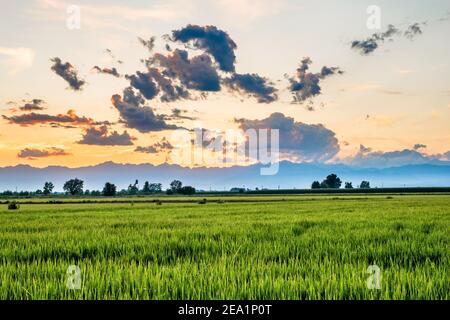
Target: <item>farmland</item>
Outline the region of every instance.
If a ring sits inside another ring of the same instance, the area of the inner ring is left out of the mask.
[[[131,200],[103,203],[23,203],[19,210],[7,210],[6,203],[0,206],[0,299],[450,299],[450,194],[435,195],[327,195],[211,197],[204,203],[203,198],[167,197],[161,202]],[[379,266],[381,272],[380,289],[368,289],[366,269],[371,265]],[[79,291],[67,288],[67,268],[72,265],[79,266],[81,279]]]

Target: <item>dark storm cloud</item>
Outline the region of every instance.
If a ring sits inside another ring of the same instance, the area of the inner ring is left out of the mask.
[[[152,60],[152,62],[164,68],[163,75],[173,79],[178,79],[185,88],[194,90],[210,92],[220,91],[220,77],[209,55],[203,54],[189,58],[187,51],[177,49],[167,56],[160,54],[155,54]]]
[[[297,72],[296,76],[289,78],[290,85],[289,89],[293,95],[294,102],[300,103],[304,101],[317,95],[321,94],[321,90],[320,81],[332,75],[341,74],[344,72],[337,67],[328,67],[324,66],[319,73],[313,73],[308,71],[309,67],[312,62],[308,56],[302,59],[300,66],[297,68]]]
[[[174,125],[166,124],[166,115],[156,115],[151,107],[145,106],[145,100],[139,93],[135,94],[130,86],[129,87],[125,89],[124,88],[123,97],[117,94],[112,96],[111,100],[113,105],[120,113],[121,120],[128,128],[132,128],[144,133],[147,132],[175,129],[179,128]]]
[[[235,119],[241,129],[245,130],[250,129],[279,129],[279,149],[281,153],[294,157],[298,160],[305,161],[325,161],[334,157],[340,150],[339,144],[334,132],[328,129],[321,124],[310,125],[305,123],[297,122],[292,117],[287,117],[281,113],[272,113],[269,117],[261,120]]]
[[[71,155],[68,153],[63,149],[52,147],[53,148],[44,149],[40,149],[26,148],[20,151],[17,156],[20,158],[27,158],[31,160],[35,159],[36,158],[42,158],[54,156],[62,156]]]
[[[121,135],[117,131],[109,132],[108,127],[105,125],[98,128],[92,127],[86,129],[81,140],[76,143],[89,145],[110,146],[122,146],[133,145],[133,141],[135,138],[131,136],[125,130]]]
[[[68,83],[70,88],[75,91],[80,91],[85,84],[84,80],[78,78],[78,75],[76,71],[73,67],[69,62],[62,63],[61,59],[57,57],[50,60],[54,63],[51,68],[55,73],[61,77]]]
[[[74,110],[70,110],[65,114],[52,115],[44,114],[32,113],[15,116],[3,116],[4,119],[9,121],[9,123],[13,124],[17,124],[22,126],[26,126],[40,124],[57,124],[80,125],[86,125],[94,123],[92,119],[85,117],[81,117],[77,115]]]
[[[236,59],[234,52],[237,47],[235,43],[226,32],[221,30],[214,26],[209,26],[187,25],[187,26],[179,30],[172,31],[172,40],[181,42],[186,44],[188,43],[192,43],[193,47],[203,50],[212,56],[213,56],[222,71],[231,72],[235,72],[235,66],[234,66]]]
[[[256,74],[239,74],[235,73],[229,78],[224,79],[224,83],[231,89],[237,91],[247,94],[247,95],[255,97],[259,103],[269,103],[277,100],[277,90],[269,80]]]
[[[164,137],[161,141],[147,147],[144,147],[140,146],[136,147],[135,152],[148,153],[153,154],[158,153],[162,151],[169,151],[173,149],[174,148],[170,142],[165,138]]]
[[[101,68],[98,66],[94,66],[93,69],[94,70],[99,73],[103,74],[107,74],[111,75],[115,77],[120,77],[120,75],[115,67],[111,68]]]

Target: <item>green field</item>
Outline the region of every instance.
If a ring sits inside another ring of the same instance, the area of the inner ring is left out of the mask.
[[[210,199],[204,204],[199,204],[191,197],[192,203],[150,203],[23,204],[18,211],[7,210],[7,204],[0,205],[0,299],[450,299],[450,195],[302,196],[274,196],[235,197],[249,202],[229,202],[233,198]],[[78,265],[81,271],[81,290],[71,290],[66,287],[67,269],[71,265]],[[381,289],[368,289],[366,283],[369,276],[366,272],[369,265],[377,265],[381,271]]]

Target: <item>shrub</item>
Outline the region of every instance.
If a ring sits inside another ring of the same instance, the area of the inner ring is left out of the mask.
[[[16,210],[20,209],[20,204],[14,201],[8,204],[8,210]]]

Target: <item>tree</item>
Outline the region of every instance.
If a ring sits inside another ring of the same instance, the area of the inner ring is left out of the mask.
[[[131,195],[136,195],[139,191],[138,184],[138,180],[135,180],[135,183],[132,185],[131,183],[128,188],[128,193]]]
[[[84,183],[83,181],[76,178],[74,179],[72,179],[64,183],[63,190],[72,195],[78,195],[83,193],[83,187]]]
[[[345,182],[345,189],[353,189],[352,182]]]
[[[184,195],[190,195],[195,194],[196,191],[194,187],[189,186],[185,186],[183,187],[179,190],[179,194],[180,193]]]
[[[142,191],[143,194],[149,194],[151,193],[150,186],[149,182],[147,180],[144,184]]]
[[[341,178],[338,178],[336,174],[331,174],[327,176],[325,180],[324,179],[321,185],[322,188],[329,188],[336,189],[340,188],[340,187],[342,183],[340,179]]]
[[[170,183],[170,187],[173,193],[177,193],[181,190],[182,186],[182,182],[178,180],[175,180]]]
[[[370,187],[370,182],[368,181],[362,181],[359,187],[359,188],[364,189],[369,189]]]
[[[45,182],[43,189],[43,193],[44,195],[48,195],[52,193],[54,188],[54,186],[52,182]]]
[[[102,192],[103,196],[115,196],[116,194],[116,186],[114,184],[107,182],[104,187]]]
[[[321,186],[319,182],[320,181],[314,181],[311,186],[311,189],[319,189]]]
[[[150,191],[150,193],[160,193],[162,190],[162,184],[160,183],[151,183],[149,187]]]

